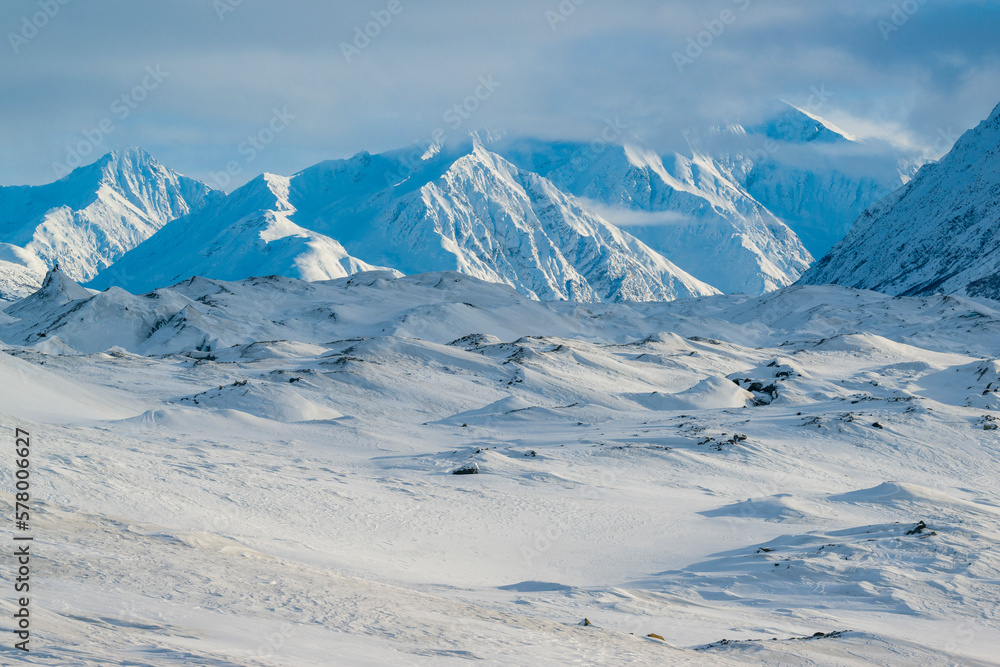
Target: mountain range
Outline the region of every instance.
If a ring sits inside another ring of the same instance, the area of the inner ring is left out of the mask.
[[[861,141],[808,111],[784,105],[767,123],[747,126],[733,124],[689,137],[690,153],[662,155],[631,139],[617,143],[559,142],[473,133],[458,142],[323,162],[291,176],[263,174],[227,195],[169,170],[139,148],[112,153],[50,185],[0,188],[0,294],[8,302],[37,290],[48,267],[58,262],[68,277],[98,290],[114,286],[141,293],[195,276],[229,280],[271,274],[321,281],[376,269],[411,274],[448,270],[511,286],[528,298],[587,302],[665,300],[722,293],[762,294],[793,283],[844,234],[857,213],[907,181],[911,159],[882,144]]]

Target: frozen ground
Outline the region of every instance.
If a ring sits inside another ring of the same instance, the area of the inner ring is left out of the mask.
[[[792,287],[764,297],[721,296],[667,303],[605,305],[531,302],[504,287],[453,274],[366,274],[321,284],[273,277],[230,283],[197,279],[141,297],[113,289],[95,296],[53,273],[40,293],[0,313],[0,424],[12,446],[15,426],[32,431],[34,500],[33,651],[25,656],[3,641],[0,663],[49,665],[248,665],[649,664],[986,665],[1000,655],[997,611],[1000,528],[1000,313],[981,303],[949,297],[895,298],[837,287]],[[12,476],[3,475],[2,510],[11,515]],[[4,470],[12,470],[11,446],[4,447]],[[0,604],[7,619],[13,610],[9,593]],[[478,475],[450,474],[475,463]]]

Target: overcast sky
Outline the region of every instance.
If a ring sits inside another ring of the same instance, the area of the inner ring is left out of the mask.
[[[682,132],[729,119],[753,122],[779,98],[804,106],[821,91],[820,114],[857,135],[882,137],[909,147],[929,149],[985,118],[1000,100],[1000,3],[993,0],[692,0],[688,1],[536,0],[360,0],[349,2],[310,0],[170,0],[150,2],[131,0],[4,0],[0,13],[5,42],[0,47],[0,184],[50,183],[72,160],[90,161],[112,149],[141,144],[167,166],[205,181],[235,166],[230,189],[263,171],[290,174],[324,159],[380,151],[482,127],[547,138],[591,139],[601,134],[608,120],[627,127],[626,133],[664,152],[682,148]]]

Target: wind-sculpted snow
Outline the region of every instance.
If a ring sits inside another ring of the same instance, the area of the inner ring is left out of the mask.
[[[194,278],[138,296],[113,287],[96,294],[52,270],[39,291],[0,312],[1,427],[29,429],[34,439],[35,527],[46,570],[32,604],[46,631],[46,648],[17,658],[19,664],[298,665],[362,664],[661,664],[990,665],[1000,648],[995,619],[1000,546],[1000,402],[1000,312],[956,296],[896,297],[835,286],[795,286],[758,297],[735,295],[640,303],[538,302],[509,287],[452,271],[401,276],[384,270],[313,282],[276,276],[230,281]],[[2,507],[12,512],[13,477],[4,479]]]
[[[141,149],[130,149],[108,154],[91,165],[78,168],[61,180],[45,186],[0,187],[0,299],[11,300],[29,294],[37,288],[48,267],[58,262],[74,280],[86,281],[148,238],[169,221],[205,206],[221,195],[202,183],[182,176],[162,166]]]
[[[906,187],[868,209],[860,216],[847,237],[801,279],[804,284],[834,283],[895,294],[912,295],[942,293],[1000,300],[1000,133],[1000,109],[999,105],[989,118],[960,138],[951,152],[938,162],[923,167]]]

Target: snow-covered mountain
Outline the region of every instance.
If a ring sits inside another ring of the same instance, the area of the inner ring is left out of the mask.
[[[450,270],[512,286],[525,296],[545,300],[609,301],[664,300],[722,292],[761,294],[793,283],[813,261],[796,232],[824,251],[839,239],[857,213],[903,181],[895,153],[858,140],[809,112],[786,106],[767,123],[749,128],[732,124],[691,142],[691,155],[661,155],[634,142],[602,145],[470,135],[466,140],[416,151],[412,148],[324,162],[289,177],[264,174],[227,196],[168,171],[139,149],[112,154],[44,188],[4,188],[0,202],[9,214],[0,247],[0,276],[9,299],[36,289],[47,267],[58,259],[67,275],[101,289],[112,285],[142,292],[198,275],[227,280],[274,274],[311,280],[337,278],[368,270],[397,270],[406,274]]]
[[[8,300],[28,294],[38,287],[48,266],[58,262],[66,274],[75,280],[86,281],[151,236],[167,222],[204,206],[222,196],[203,183],[180,175],[166,168],[141,149],[134,148],[110,153],[90,165],[78,168],[61,180],[47,185],[0,187],[0,298]]]
[[[135,248],[94,280],[91,285],[102,289],[113,285],[143,292],[195,276],[206,276],[217,279],[240,279],[252,276],[278,275],[309,280],[323,280],[348,276],[357,272],[383,269],[350,256],[339,242],[322,234],[301,227],[290,220],[297,210],[289,201],[289,178],[264,173],[216,204],[169,223],[149,240]]]
[[[813,256],[822,257],[846,235],[854,221],[866,208],[904,185],[923,161],[920,155],[898,149],[875,139],[862,140],[808,111],[786,104],[766,122],[746,127],[734,124],[717,130],[707,143],[722,168],[757,202],[793,229]]]
[[[802,284],[832,283],[904,295],[943,293],[1000,299],[1000,109],[999,105],[988,119],[962,136],[951,151],[937,163],[924,166],[907,186],[869,208],[860,216],[847,237],[802,278]]]
[[[765,122],[746,126],[734,123],[687,135],[691,155],[662,155],[635,145],[618,146],[514,140],[500,143],[498,151],[523,167],[546,176],[564,190],[591,201],[605,218],[617,223],[692,274],[726,292],[763,293],[794,282],[816,256],[822,256],[843,237],[862,210],[903,185],[912,174],[919,157],[874,140],[861,140],[811,112],[782,103]]]
[[[675,153],[665,158],[652,151],[632,145],[607,145],[598,151],[590,144],[515,141],[498,149],[519,165],[546,176],[559,187],[582,198],[609,220],[625,227],[632,234],[693,275],[727,293],[738,292],[760,294],[793,283],[813,260],[794,233],[726,174],[713,159],[700,153],[688,158]]]
[[[539,175],[522,170],[474,139],[465,145],[426,156],[412,167],[405,151],[326,162],[287,178],[266,175],[237,190],[218,206],[178,220],[104,272],[90,285],[100,288],[115,285],[140,292],[195,275],[227,279],[272,273],[312,279],[341,276],[382,265],[407,273],[454,270],[491,282],[506,283],[532,299],[589,301],[664,300],[717,293],[714,288],[692,277],[637,239],[613,226]]]

